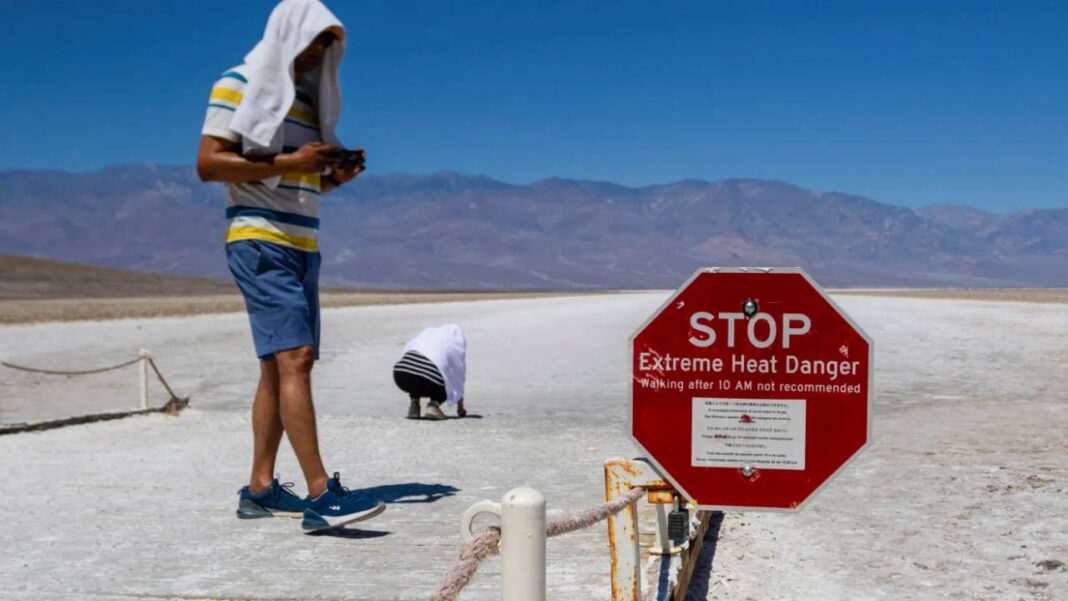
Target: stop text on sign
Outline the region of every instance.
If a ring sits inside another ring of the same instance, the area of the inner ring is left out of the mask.
[[[746,322],[745,330],[747,339],[751,346],[762,349],[770,347],[778,341],[783,349],[789,349],[793,337],[807,334],[811,328],[811,319],[803,313],[783,313],[781,328],[772,316],[766,313],[758,312]],[[689,322],[692,329],[697,331],[698,335],[691,336],[688,341],[695,347],[704,348],[712,346],[718,341],[717,327],[719,323],[725,324],[727,348],[736,348],[736,321],[747,319],[745,313],[721,312],[714,316],[711,312],[700,311],[692,314]],[[763,329],[762,335],[757,329]]]

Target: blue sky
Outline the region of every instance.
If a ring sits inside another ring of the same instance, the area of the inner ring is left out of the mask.
[[[449,169],[523,183],[555,175],[642,185],[691,178],[757,177],[782,179],[812,189],[847,191],[910,207],[948,201],[1003,212],[1023,207],[1068,207],[1068,2],[759,1],[637,2],[334,1],[326,2],[348,27],[350,40],[341,72],[345,101],[339,133],[348,144],[367,146],[372,171],[421,173]],[[92,169],[121,162],[192,163],[209,86],[220,72],[238,62],[260,35],[272,2],[227,0],[5,2],[0,29],[0,112],[7,132],[0,153],[0,168]]]

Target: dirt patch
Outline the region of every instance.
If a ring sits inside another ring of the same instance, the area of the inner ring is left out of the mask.
[[[180,316],[219,313],[241,312],[245,310],[243,299],[239,294],[218,294],[213,295],[162,297],[0,300],[0,324],[6,324]],[[407,304],[574,295],[573,293],[522,292],[322,292],[321,305],[325,308],[375,305]]]
[[[162,317],[238,312],[245,311],[243,299],[231,281],[149,273],[27,257],[0,255],[0,324]],[[494,290],[452,291],[357,290],[322,288],[321,303],[324,308],[356,306],[402,304],[575,295],[575,292],[507,291]]]
[[[62,299],[202,295],[223,295],[237,293],[236,287],[229,281],[206,278],[178,276],[111,268],[27,257],[0,255],[0,300]]]

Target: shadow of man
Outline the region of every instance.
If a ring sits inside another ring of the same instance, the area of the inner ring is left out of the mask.
[[[460,489],[450,485],[440,484],[429,484],[413,482],[407,483],[384,485],[359,489],[354,491],[361,497],[388,504],[398,504],[431,503],[445,497],[454,496]]]
[[[451,485],[439,484],[411,483],[383,485],[354,490],[360,497],[388,504],[400,504],[431,503],[445,497],[453,496],[461,490]],[[313,534],[330,537],[353,539],[368,539],[386,536],[391,532],[339,527],[320,531]]]

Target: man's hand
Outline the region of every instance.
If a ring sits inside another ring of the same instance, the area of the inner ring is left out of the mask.
[[[327,167],[335,167],[338,162],[337,154],[339,147],[319,142],[308,142],[295,152],[287,154],[281,154],[276,157],[275,164],[282,168],[287,172],[312,173],[320,173]]]

